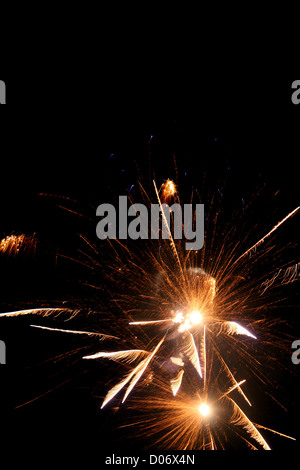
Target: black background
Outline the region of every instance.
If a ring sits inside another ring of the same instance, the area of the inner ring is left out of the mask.
[[[1,109],[1,185],[0,189],[1,237],[14,232],[37,233],[48,247],[49,239],[57,248],[76,249],[75,234],[81,227],[72,218],[61,214],[52,200],[39,197],[38,193],[54,193],[79,200],[93,214],[92,209],[119,190],[124,193],[136,182],[134,161],[138,162],[143,174],[148,176],[154,168],[158,178],[165,179],[174,171],[173,158],[175,154],[181,180],[185,178],[186,187],[200,184],[196,176],[207,171],[212,193],[222,190],[222,181],[230,181],[228,193],[237,206],[259,185],[267,184],[274,191],[281,189],[280,202],[283,214],[299,205],[298,180],[300,106],[291,103],[291,85],[297,76],[281,78],[276,74],[215,71],[210,77],[196,66],[182,68],[175,60],[170,64],[136,63],[116,59],[108,64],[99,62],[99,69],[79,67],[76,71],[53,74],[45,67],[36,74],[25,73],[23,68],[16,74],[3,72],[7,87],[7,106]],[[55,452],[58,447],[74,451],[106,453],[97,433],[100,418],[98,408],[100,402],[88,389],[96,377],[97,369],[90,374],[83,373],[79,363],[69,364],[67,370],[61,371],[59,365],[37,366],[39,362],[76,347],[74,339],[55,337],[55,348],[51,335],[29,329],[30,319],[1,320],[0,338],[7,343],[7,366],[0,366],[1,396],[1,411],[3,418],[3,438],[12,452],[20,445],[26,454],[30,448],[45,447]],[[18,264],[17,260],[2,260],[0,311],[17,308],[27,302],[71,295],[74,287],[66,278],[75,276],[71,268],[57,267],[51,249],[48,254]],[[290,427],[297,434],[299,407],[294,389],[289,391],[294,408],[283,419],[288,435]],[[65,380],[69,382],[49,393],[45,393]],[[40,395],[45,395],[25,406],[20,406]],[[299,374],[290,386],[298,383]]]

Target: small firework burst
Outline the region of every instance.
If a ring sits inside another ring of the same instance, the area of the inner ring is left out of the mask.
[[[12,234],[12,235],[7,236],[1,240],[0,245],[0,253],[1,253],[7,256],[11,256],[15,257],[20,255],[21,256],[34,256],[36,251],[38,242],[35,236],[29,236],[24,234],[16,235]]]
[[[177,187],[173,180],[168,179],[162,186],[161,189],[161,201],[162,203],[166,203],[170,202],[170,200],[176,196],[177,192]]]

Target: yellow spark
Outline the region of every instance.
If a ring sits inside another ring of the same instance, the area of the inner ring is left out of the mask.
[[[175,184],[172,180],[168,179],[162,186],[162,200],[166,200],[172,197],[177,193],[177,189]]]
[[[36,251],[37,247],[37,239],[33,236],[29,236],[23,234],[19,235],[11,235],[4,238],[0,241],[0,253],[16,256],[21,252],[27,255],[34,255]]]

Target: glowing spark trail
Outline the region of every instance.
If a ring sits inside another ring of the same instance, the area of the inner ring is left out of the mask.
[[[227,321],[222,323],[222,331],[230,335],[238,334],[236,335],[244,335],[250,337],[254,338],[252,339],[256,339],[258,338],[251,333],[245,328],[238,324],[238,323],[230,321]]]
[[[185,337],[185,349],[183,350],[186,355],[195,368],[201,378],[202,378],[202,372],[201,370],[199,357],[195,343],[193,335],[189,332],[188,331]]]
[[[118,337],[95,332],[82,331],[74,330],[63,329],[46,327],[44,326],[34,325],[30,325],[31,327],[45,330],[49,331],[67,333],[73,334],[77,334],[100,337],[100,339],[119,339]]]
[[[174,240],[172,236],[170,228],[164,212],[159,194],[155,181],[153,181],[154,186],[156,194],[160,207],[162,215],[163,221],[169,233],[170,238],[170,242],[175,256],[177,260],[181,273],[183,276],[183,272],[180,259],[179,256]]]
[[[85,356],[84,355],[83,359],[92,359],[107,358],[118,362],[119,361],[124,361],[128,363],[130,363],[134,361],[144,355],[148,355],[150,354],[146,351],[142,350],[124,350],[126,351],[106,352],[100,352],[93,355]]]
[[[299,211],[300,207],[299,205],[297,208],[296,208],[285,217],[279,222],[262,238],[251,247],[238,258],[233,264],[235,264],[248,254],[252,252],[256,248],[260,245],[285,222],[292,217]]]
[[[229,398],[234,405],[235,411],[234,415],[231,421],[231,424],[237,425],[241,425],[250,435],[254,440],[255,440],[262,446],[264,450],[271,450],[269,446],[263,437],[259,432],[255,426],[241,409],[232,398]]]
[[[0,317],[14,317],[18,316],[35,314],[47,317],[47,316],[51,316],[53,314],[69,313],[69,314],[76,315],[76,311],[73,310],[68,308],[36,308],[34,309],[28,309],[20,310],[9,312],[2,313],[1,312]]]
[[[272,432],[274,434],[276,434],[280,436],[291,440],[296,441],[296,439],[290,436],[279,432],[272,429],[266,427],[259,424],[252,423],[258,428],[259,428]]]

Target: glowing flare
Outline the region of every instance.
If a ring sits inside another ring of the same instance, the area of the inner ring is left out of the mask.
[[[192,311],[188,316],[192,324],[193,325],[197,325],[201,323],[203,318],[202,315],[199,311]]]
[[[209,405],[205,404],[207,403],[202,403],[199,408],[199,411],[202,416],[205,417],[209,415],[211,410],[210,409]]]
[[[162,200],[167,199],[175,195],[177,191],[175,183],[172,180],[168,179],[164,185],[162,187]]]
[[[181,323],[183,321],[184,317],[182,312],[178,312],[173,320],[174,323]]]
[[[182,312],[178,312],[173,320],[174,323],[179,323],[178,332],[182,333],[189,330],[195,326],[201,324],[203,319],[203,317],[200,311],[196,310],[195,310],[185,315],[184,316]]]

